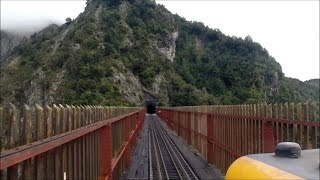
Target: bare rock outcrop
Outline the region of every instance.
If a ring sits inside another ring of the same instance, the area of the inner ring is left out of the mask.
[[[158,42],[157,45],[158,50],[162,53],[171,61],[173,61],[175,56],[176,48],[176,43],[175,43],[179,33],[176,31],[171,34],[171,36],[169,36],[163,39],[161,43]]]
[[[128,101],[133,104],[137,106],[139,106],[143,105],[144,100],[143,99],[143,93],[142,86],[138,78],[134,76],[134,74],[124,66],[122,62],[119,62],[118,67],[119,68],[113,68],[113,75],[112,79],[119,89],[120,94]]]

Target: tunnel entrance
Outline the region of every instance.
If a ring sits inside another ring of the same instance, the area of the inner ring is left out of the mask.
[[[144,100],[146,108],[148,114],[155,114],[156,112],[157,102],[156,97],[149,92],[148,92],[145,90],[143,91],[144,95]]]
[[[156,102],[154,101],[146,101],[146,106],[148,115],[149,114],[155,114],[156,112]]]
[[[145,89],[144,91],[145,107],[148,114],[155,114],[156,112],[156,108],[157,104],[156,97],[149,92],[148,93]]]

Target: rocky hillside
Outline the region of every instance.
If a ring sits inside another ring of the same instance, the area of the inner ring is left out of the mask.
[[[27,41],[27,37],[23,36],[24,35],[13,34],[3,30],[2,29],[0,33],[1,45],[1,49],[0,64],[4,63],[7,58],[8,60],[8,56],[13,52],[15,47],[19,46],[20,44],[28,42]]]
[[[248,36],[244,39],[226,36],[217,29],[211,29],[198,22],[189,22],[177,15],[173,15],[161,5],[157,5],[153,0],[93,0],[87,2],[87,6],[84,12],[75,20],[61,26],[51,25],[31,37],[28,43],[18,46],[6,65],[1,67],[0,102],[51,104],[52,103],[79,104],[128,105],[142,105],[144,101],[144,95],[148,93],[158,98],[160,105],[183,105],[247,103],[296,101],[313,98],[307,94],[302,95],[297,92],[292,82],[284,77],[281,67],[269,53]]]

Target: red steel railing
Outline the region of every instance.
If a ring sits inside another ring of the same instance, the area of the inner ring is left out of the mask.
[[[1,127],[1,148],[0,161],[1,179],[30,179],[34,178],[39,179],[105,179],[120,178],[124,170],[130,163],[131,149],[142,126],[145,114],[145,110],[140,108],[132,108],[89,106],[54,106],[52,108],[48,106],[44,108],[37,106],[33,109],[26,105],[21,112],[13,106],[4,108],[0,107]]]
[[[219,108],[212,108],[203,113],[200,107],[162,108],[157,108],[158,114],[166,123],[173,130],[206,157],[209,162],[213,164],[224,173],[234,160],[244,155],[256,153],[273,152],[276,144],[283,141],[291,141],[298,142],[305,149],[315,148],[319,147],[318,134],[320,126],[318,113],[312,113],[313,120],[308,118],[310,113],[307,108],[301,108],[301,112],[299,111],[292,113],[292,117],[298,117],[299,120],[295,120],[289,116],[284,117],[283,113],[285,109],[290,110],[290,108],[284,108],[276,114],[274,110],[272,114],[272,106],[268,105],[253,105],[246,109],[239,106],[221,106]]]

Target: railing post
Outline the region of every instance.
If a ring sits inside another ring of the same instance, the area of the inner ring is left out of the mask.
[[[100,157],[101,165],[101,172],[100,179],[105,179],[106,176],[108,176],[108,179],[112,179],[112,174],[111,170],[112,166],[112,130],[111,125],[110,123],[105,126],[101,128],[100,133],[100,144],[101,148],[100,151],[101,159]]]
[[[172,129],[175,133],[176,131],[175,132],[176,122],[175,124],[176,117],[176,112],[174,111],[172,111]]]
[[[169,119],[168,117],[169,122],[169,126],[173,131],[173,111],[171,110],[169,110]]]
[[[125,165],[128,166],[130,162],[130,155],[131,149],[131,145],[129,141],[130,135],[131,134],[130,123],[131,116],[127,117],[124,119],[125,123],[125,130],[124,128],[125,134],[125,140],[127,144],[127,146],[125,152]]]
[[[179,110],[177,113],[177,119],[178,123],[177,121],[178,124],[177,133],[179,137],[181,134],[181,113]]]
[[[199,118],[200,120],[199,115],[199,114],[200,113],[196,112],[194,114],[194,133],[195,131],[194,136],[194,144],[196,149],[198,150],[200,149],[198,143],[199,145],[198,135],[199,131],[198,133],[198,128]]]
[[[171,126],[171,110],[167,110],[167,117],[168,123],[168,127],[172,129]]]
[[[171,120],[170,117],[171,119],[171,114],[170,110],[166,110],[167,112],[167,123],[169,128],[171,128]]]
[[[191,145],[191,132],[192,134],[191,127],[191,112],[188,112],[187,115],[187,131],[188,129],[187,134],[188,140],[187,140],[189,145]]]
[[[139,114],[139,118],[138,116],[139,120],[139,130],[141,130],[143,123],[143,119],[146,112],[144,111],[140,111]]]
[[[19,138],[19,133],[18,112],[16,108],[13,104],[10,104],[9,115],[11,125],[8,127],[10,127],[10,131],[9,148],[14,148],[18,146]],[[18,179],[18,165],[14,165],[14,166],[9,167],[7,171],[8,179]]]
[[[171,129],[174,131],[175,124],[174,119],[175,115],[175,111],[173,110],[171,110]]]
[[[270,121],[264,121],[263,124],[263,136],[264,134],[263,145],[264,145],[263,152],[266,153],[274,152],[274,141],[275,143],[273,131],[272,124]]]
[[[208,162],[213,163],[213,143],[211,142],[213,131],[213,123],[211,118],[212,118],[211,114],[207,114],[207,156]]]

